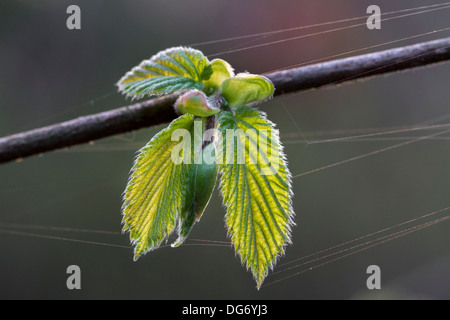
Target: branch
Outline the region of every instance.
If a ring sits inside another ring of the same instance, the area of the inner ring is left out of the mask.
[[[68,121],[0,138],[0,163],[3,163],[29,156],[102,138],[150,126],[168,122],[176,117],[173,106],[178,94],[171,94],[166,96],[153,99],[101,113],[85,116]],[[404,70],[450,60],[450,38],[447,38],[389,50],[295,68],[264,74],[274,83],[276,90],[274,95],[279,95],[343,83],[362,78]]]

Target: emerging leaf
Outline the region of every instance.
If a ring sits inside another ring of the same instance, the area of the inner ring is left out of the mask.
[[[207,88],[211,88],[214,90],[218,89],[221,85],[226,79],[231,77],[235,75],[233,69],[229,63],[221,59],[215,59],[211,61],[211,64],[213,72],[210,78],[209,79],[204,81],[204,83]]]
[[[211,197],[217,178],[217,166],[215,163],[211,164],[204,164],[192,164],[192,170],[190,170],[191,175],[189,177],[189,188],[185,191],[187,192],[186,201],[179,218],[178,229],[178,238],[172,245],[172,247],[178,247],[186,240],[194,224],[199,221]]]
[[[274,87],[271,81],[267,78],[263,76],[244,73],[242,73],[227,79],[221,84],[221,90],[222,94],[230,106],[236,108],[242,106],[260,102],[272,97],[274,91]]]
[[[131,176],[124,195],[123,214],[124,231],[129,230],[132,242],[135,246],[135,260],[141,255],[158,247],[172,233],[178,221],[178,238],[174,246],[182,244],[191,230],[195,222],[199,221],[208,203],[214,188],[217,177],[217,166],[215,160],[214,146],[211,139],[204,139],[205,130],[215,127],[215,116],[207,118],[195,119],[191,114],[186,114],[173,121],[168,127],[156,135],[140,152],[135,162]]]
[[[189,183],[189,179],[191,175],[189,165],[172,161],[173,156],[172,151],[180,142],[171,140],[172,135],[177,129],[192,130],[194,120],[192,115],[186,114],[173,121],[168,127],[159,133],[144,147],[140,151],[137,157],[124,195],[123,212],[123,231],[130,231],[130,238],[135,247],[135,260],[141,255],[158,247],[162,242],[174,230],[177,219],[183,208],[187,194],[186,187]]]
[[[178,113],[181,114],[189,113],[193,115],[203,117],[207,117],[216,114],[221,110],[219,108],[215,108],[208,98],[203,92],[196,90],[191,90],[186,93],[178,98],[175,104],[175,108]]]
[[[223,162],[220,166],[221,177],[220,184],[224,202],[227,208],[226,219],[229,234],[235,247],[236,252],[240,254],[242,262],[252,271],[259,289],[269,270],[275,264],[278,256],[284,253],[285,244],[290,243],[290,229],[293,224],[293,210],[291,204],[291,178],[279,140],[278,133],[271,122],[267,120],[264,113],[245,106],[235,110],[235,114],[226,111],[219,114],[219,128],[226,142],[218,149],[219,155]]]
[[[199,221],[211,197],[217,178],[218,169],[215,159],[215,151],[212,139],[205,139],[206,134],[206,130],[210,129],[215,127],[215,116],[207,118],[195,119],[194,130],[191,130],[191,136],[193,137],[192,152],[191,160],[195,163],[190,164],[188,184],[186,186],[186,196],[182,212],[179,219],[178,228],[178,239],[171,246],[176,247],[182,244],[189,234],[194,224]],[[206,161],[209,159],[214,161]]]
[[[209,79],[213,70],[207,58],[199,51],[191,48],[179,47],[175,47],[160,52],[148,60],[141,61],[141,64],[134,68],[122,77],[117,84],[119,91],[133,97],[141,97],[147,95],[160,95],[186,89],[203,89],[204,85],[202,81]]]

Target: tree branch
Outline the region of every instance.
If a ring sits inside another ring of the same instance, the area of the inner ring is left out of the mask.
[[[170,121],[176,117],[173,106],[178,94],[171,94],[166,96],[153,99],[101,113],[85,116],[68,121],[8,136],[0,139],[0,164],[25,157],[106,137]],[[295,68],[264,74],[274,83],[276,90],[274,95],[279,95],[343,83],[362,78],[404,70],[450,60],[450,38],[447,38],[389,50]]]

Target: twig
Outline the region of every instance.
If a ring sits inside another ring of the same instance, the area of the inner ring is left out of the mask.
[[[176,93],[162,97],[100,113],[86,116],[60,123],[8,136],[0,139],[0,163],[3,163],[57,149],[67,147],[134,130],[171,121],[176,115],[172,107],[177,97]],[[419,67],[450,60],[450,37],[389,50],[295,68],[264,74],[274,83],[276,90],[274,94],[278,95],[295,92],[348,82],[353,80]]]

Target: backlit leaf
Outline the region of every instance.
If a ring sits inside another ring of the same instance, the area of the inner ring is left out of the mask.
[[[127,73],[121,78],[117,84],[119,91],[133,97],[141,97],[147,95],[161,95],[185,89],[203,89],[204,85],[202,81],[209,79],[213,71],[208,59],[199,51],[191,48],[181,47],[175,47],[160,52],[154,56],[147,60],[142,61],[139,65]]]
[[[180,132],[192,131],[194,120],[192,115],[186,114],[173,121],[168,127],[160,132],[144,147],[140,151],[137,157],[124,195],[123,212],[123,231],[130,231],[130,238],[135,248],[135,260],[141,255],[159,246],[170,234],[174,229],[178,218],[186,201],[187,193],[192,167],[180,161],[173,161],[173,149],[180,146],[180,140],[172,141],[172,135],[178,128]],[[180,157],[184,157],[184,148],[177,151]]]
[[[189,166],[189,177],[185,186],[186,190],[186,195],[183,207],[178,224],[178,238],[171,246],[176,247],[182,244],[189,234],[194,224],[199,221],[211,197],[217,178],[217,165],[215,159],[215,151],[213,143],[210,139],[205,139],[205,131],[210,127],[215,128],[215,116],[207,118],[195,119],[194,129],[190,131],[191,137],[191,164],[185,166]],[[206,158],[209,154],[210,158]]]
[[[273,124],[265,118],[265,114],[252,108],[244,106],[234,110],[234,114],[227,111],[219,113],[219,129],[225,141],[218,150],[222,163],[220,167],[221,177],[220,182],[222,197],[227,208],[226,222],[231,239],[236,251],[241,257],[242,262],[251,270],[259,287],[279,256],[284,253],[285,244],[290,243],[290,229],[293,224],[293,210],[291,204],[291,178],[279,140],[278,133]]]

